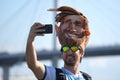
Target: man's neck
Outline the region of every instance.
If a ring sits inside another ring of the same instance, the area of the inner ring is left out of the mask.
[[[78,64],[74,66],[64,65],[65,68],[75,75],[79,74],[79,65]]]

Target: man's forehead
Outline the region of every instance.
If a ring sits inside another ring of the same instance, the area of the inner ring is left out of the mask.
[[[69,15],[64,18],[64,22],[68,20],[75,21],[83,21],[84,20],[82,16],[78,15]]]

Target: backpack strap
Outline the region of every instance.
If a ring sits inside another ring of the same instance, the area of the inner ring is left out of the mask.
[[[86,80],[92,80],[91,76],[88,74],[84,72],[80,71],[85,79]]]
[[[66,77],[62,70],[58,68],[54,68],[56,69],[56,80],[66,80]]]
[[[54,68],[56,69],[56,80],[66,80],[66,77],[64,73],[61,69],[57,68]],[[92,80],[92,79],[90,75],[84,72],[80,71],[85,79],[86,80]]]

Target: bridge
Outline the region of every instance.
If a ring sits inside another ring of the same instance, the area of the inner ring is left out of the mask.
[[[10,54],[5,52],[1,52],[3,53],[0,53],[0,67],[4,68],[3,69],[3,80],[9,80],[9,69],[12,65],[13,66],[19,62],[23,62],[27,61],[25,59],[25,52],[18,53],[14,54]],[[97,47],[91,48],[89,47],[86,49],[84,57],[86,58],[89,57],[106,56],[109,56],[120,55],[120,46],[110,46],[106,47]],[[52,61],[52,65],[55,66],[59,65],[58,64],[58,60],[61,59],[60,55],[60,51],[58,50],[54,51],[37,51],[38,60],[50,60]]]

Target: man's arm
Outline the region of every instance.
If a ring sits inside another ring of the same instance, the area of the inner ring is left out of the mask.
[[[34,74],[38,79],[42,79],[44,75],[45,71],[45,68],[43,64],[37,60],[37,55],[34,45],[34,40],[36,36],[40,36],[44,34],[36,34],[36,32],[38,32],[37,28],[43,26],[39,23],[35,23],[31,28],[28,38],[26,48],[26,59],[28,67],[32,70]]]

